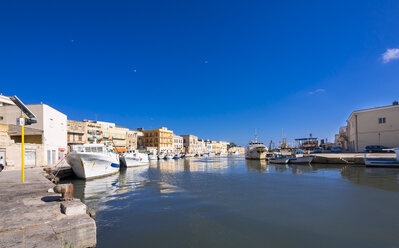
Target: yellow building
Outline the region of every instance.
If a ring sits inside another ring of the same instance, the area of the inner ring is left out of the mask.
[[[159,128],[152,130],[143,130],[143,135],[142,142],[143,140],[143,145],[149,147],[157,147],[159,152],[160,151],[172,151],[173,149],[173,139],[174,135],[172,130],[169,130],[165,127],[159,127]]]

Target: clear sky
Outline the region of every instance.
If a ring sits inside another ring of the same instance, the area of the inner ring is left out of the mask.
[[[68,115],[69,120],[94,119],[111,122],[134,129],[140,126],[149,129],[164,125],[179,134],[194,134],[202,138],[231,141],[244,145],[253,137],[254,128],[258,129],[259,138],[265,142],[281,140],[282,128],[288,139],[306,136],[310,131],[314,137],[331,139],[353,110],[391,104],[393,100],[399,100],[399,1],[339,1],[215,1],[73,1],[0,1],[0,94],[17,95],[27,104],[43,102]]]

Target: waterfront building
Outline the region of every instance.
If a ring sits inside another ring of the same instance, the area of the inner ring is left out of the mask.
[[[349,148],[350,152],[363,152],[364,148],[369,145],[382,145],[388,147],[399,147],[399,106],[397,100],[391,105],[353,111],[347,121],[347,132]]]
[[[205,140],[203,139],[198,139],[198,146],[197,144],[198,149],[198,153],[202,154],[210,152],[208,150],[208,147]]]
[[[213,152],[212,147],[212,141],[208,139],[206,141],[205,139],[205,144],[207,152]]]
[[[212,151],[212,152],[216,153],[220,153],[221,151],[221,146],[219,142],[217,141],[211,141]]]
[[[26,145],[25,153],[26,161],[26,165],[39,166],[46,165],[50,166],[55,164],[65,156],[67,149],[67,116],[53,108],[45,104],[31,104],[26,106],[36,115],[37,123],[25,127],[25,142],[28,144],[34,144],[30,150]],[[4,105],[0,107],[0,124],[7,125],[8,134],[15,144],[21,144],[21,128],[15,125],[17,116],[18,118],[21,111],[16,105]],[[8,152],[6,156],[12,156]],[[10,165],[14,162],[10,161]]]
[[[183,138],[183,144],[185,152],[189,154],[197,154],[198,152],[198,137],[193,135],[181,135]]]
[[[138,137],[141,132],[134,130],[129,130],[127,131],[126,140],[126,148],[129,149],[134,149],[134,150],[138,148]]]
[[[230,145],[230,142],[222,141],[220,141],[220,147],[221,153],[227,153],[229,145]]]
[[[86,139],[86,123],[78,121],[72,120],[67,120],[67,139],[68,147],[70,147],[72,145],[84,144]]]
[[[341,126],[339,130],[339,133],[335,135],[335,138],[334,145],[340,147],[343,151],[347,151],[348,149],[348,143],[347,130],[347,126]]]
[[[151,130],[138,129],[143,132],[142,143],[142,145],[148,147],[155,147],[161,152],[172,152],[173,148],[173,131],[169,130],[165,127],[159,127],[159,128]]]
[[[104,143],[103,136],[103,125],[100,123],[96,121],[87,120],[83,120],[83,121],[85,124],[85,132],[87,139],[85,143],[88,144],[92,144],[96,143],[98,144],[102,144]]]
[[[126,146],[127,142],[126,139],[129,129],[124,127],[116,126],[114,127],[109,127],[108,129],[104,129],[104,132],[107,132],[108,136],[108,138],[106,142],[103,143],[107,146],[111,146],[116,149],[117,149],[118,152],[122,152],[126,151]]]
[[[173,152],[175,153],[179,153],[184,152],[183,139],[183,137],[178,135],[174,135],[173,138]]]

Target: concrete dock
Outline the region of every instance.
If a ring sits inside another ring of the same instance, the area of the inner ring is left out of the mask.
[[[59,201],[60,195],[48,191],[55,185],[45,178],[44,173],[39,167],[34,169],[29,169],[25,171],[25,183],[21,183],[21,171],[4,171],[0,173],[0,247],[92,247],[96,246],[96,223],[86,212],[86,206],[80,200],[76,199],[68,201]]]
[[[314,156],[316,156],[315,157],[312,162],[312,163],[323,164],[349,164],[364,165],[364,153],[317,153],[315,154],[310,154]],[[369,153],[366,157],[373,158],[396,158],[396,154],[394,153]]]

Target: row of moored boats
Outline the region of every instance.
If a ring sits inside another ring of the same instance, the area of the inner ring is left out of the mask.
[[[159,160],[178,159],[188,157],[207,157],[217,155],[226,155],[222,153],[208,153],[196,154],[174,153],[158,153],[160,154],[152,153],[142,153],[136,150],[128,151],[124,153],[116,153],[108,148],[103,144],[85,144],[81,145],[76,145],[72,146],[72,151],[67,155],[66,160],[73,170],[76,176],[84,179],[100,177],[116,173],[119,171],[120,167],[133,167],[148,164],[150,160]]]
[[[298,164],[311,164],[315,156],[305,154],[303,150],[298,150],[293,154],[289,156],[285,156],[280,153],[275,153],[269,152],[266,146],[261,142],[257,142],[257,137],[255,134],[255,141],[248,144],[245,155],[246,159],[267,160],[271,163],[280,164],[285,164],[289,163]],[[399,167],[399,147],[397,148],[385,149],[396,153],[396,157],[389,158],[381,157],[369,157],[368,158],[366,154],[364,160],[366,166],[394,167]]]

